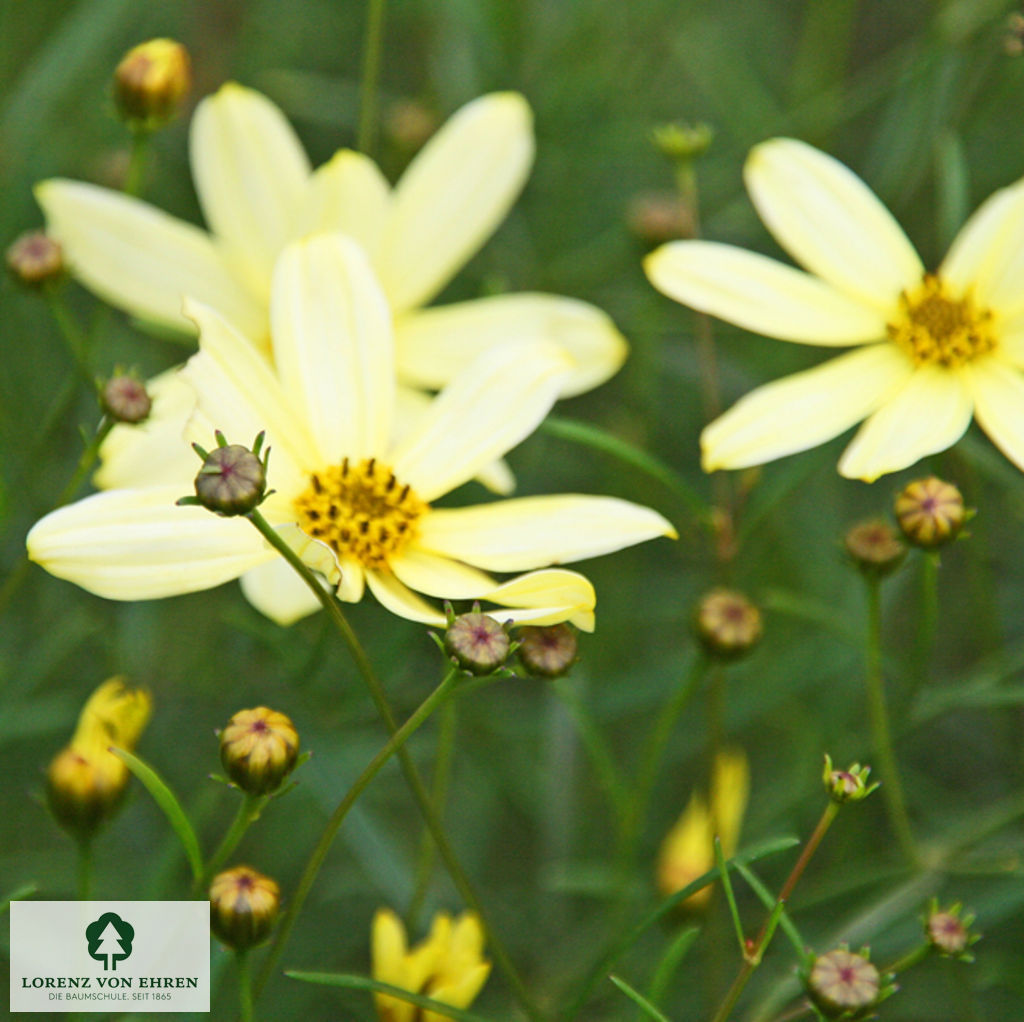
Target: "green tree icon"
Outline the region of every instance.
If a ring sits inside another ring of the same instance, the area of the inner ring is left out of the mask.
[[[91,957],[104,963],[104,971],[111,970],[116,971],[116,961],[127,959],[132,952],[132,943],[134,936],[134,928],[126,921],[113,912],[106,912],[87,927],[85,933],[88,943],[88,951]]]

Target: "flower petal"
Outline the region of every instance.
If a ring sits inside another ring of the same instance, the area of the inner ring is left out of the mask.
[[[423,388],[440,389],[479,353],[492,346],[544,340],[564,348],[574,364],[565,382],[561,397],[573,396],[598,386],[617,372],[627,355],[627,344],[608,316],[592,305],[573,299],[552,295],[527,293],[495,296],[405,314],[396,323],[396,367],[403,381]]]
[[[137,199],[90,184],[54,178],[36,185],[35,195],[46,216],[49,233],[61,244],[75,278],[104,300],[136,317],[191,334],[194,328],[182,313],[182,299],[187,293],[213,305],[240,328],[258,340],[266,334],[265,312],[234,276],[220,249],[205,232]]]
[[[449,599],[480,599],[494,589],[496,582],[486,574],[450,558],[411,547],[399,555],[389,559],[389,566],[399,581],[416,591],[432,596]]]
[[[176,507],[175,500],[184,495],[178,485],[133,490],[118,490],[97,494],[53,512],[38,521],[27,537],[28,556],[57,577],[71,581],[94,594],[119,601],[159,598],[212,588],[236,577],[275,556],[249,522],[238,518],[221,518],[200,507]]]
[[[851,297],[886,315],[895,307],[900,291],[919,285],[924,269],[917,254],[896,220],[858,176],[836,159],[798,140],[778,138],[757,145],[748,156],[744,174],[748,190],[761,218],[780,244],[803,266]]]
[[[586,577],[576,572],[562,569],[546,569],[525,574],[510,580],[488,594],[487,600],[506,605],[498,609],[489,609],[485,612],[500,622],[510,621],[516,624],[548,625],[568,621],[583,631],[592,632],[595,626],[594,611],[596,596],[592,585]]]
[[[876,340],[885,336],[885,318],[875,310],[846,296],[819,279],[771,259],[732,246],[702,241],[683,241],[664,244],[644,260],[644,268],[653,285],[673,299],[734,324],[777,339],[824,346],[843,346]]]
[[[389,459],[397,476],[412,487],[422,499],[429,502],[474,477],[484,467],[506,453],[535,429],[556,399],[568,369],[567,359],[557,348],[540,343],[489,350],[468,366],[436,397],[415,434],[405,439]]]
[[[457,111],[416,157],[394,189],[392,210],[376,264],[392,308],[397,312],[428,302],[500,224],[521,190],[533,159],[532,115],[526,101],[516,93],[498,93],[478,98]]]
[[[840,459],[838,472],[847,477],[873,481],[881,475],[908,467],[923,457],[947,449],[961,437],[971,422],[973,401],[964,376],[959,372],[926,364],[917,368],[903,387],[885,401],[862,426]]]
[[[398,616],[422,623],[440,626],[446,623],[445,615],[420,599],[391,573],[367,570],[365,574],[367,584],[376,599],[388,610]]]
[[[281,626],[288,626],[300,619],[321,609],[320,601],[293,569],[283,558],[278,557],[249,571],[241,577],[241,588],[248,601],[258,610]]]
[[[193,301],[186,301],[186,310],[200,330],[200,350],[180,372],[196,393],[198,410],[232,443],[251,444],[259,431],[266,431],[268,442],[274,449],[269,468],[271,486],[292,496],[305,487],[304,476],[320,464],[314,442],[292,409],[273,371],[261,354],[212,309]],[[212,445],[212,436],[199,441],[206,448]],[[190,439],[195,436],[189,428]]]
[[[359,458],[383,454],[390,439],[393,418],[394,376],[390,312],[364,253],[354,241],[340,235],[315,235],[303,242],[290,244],[282,254],[274,274],[271,314],[275,359],[282,383],[297,408],[305,408],[324,462],[339,463],[342,457]]]
[[[974,413],[978,423],[1004,455],[1019,468],[1024,470],[1024,377],[1018,369],[996,358],[988,358],[970,363],[965,369],[965,376],[975,403]]]
[[[705,471],[744,468],[808,449],[835,437],[867,416],[908,380],[913,371],[911,362],[893,344],[873,345],[839,356],[819,366],[759,387],[739,400],[730,410],[706,427],[701,436],[702,462]]]
[[[417,546],[491,571],[522,571],[601,555],[660,536],[676,537],[672,524],[654,510],[616,498],[579,495],[563,495],[520,498],[471,507],[433,510],[421,519]]]
[[[292,236],[294,240],[311,233],[334,232],[345,234],[357,241],[372,261],[383,232],[390,205],[390,186],[375,163],[365,155],[349,150],[340,150],[333,158],[314,172],[298,216],[298,231]]]

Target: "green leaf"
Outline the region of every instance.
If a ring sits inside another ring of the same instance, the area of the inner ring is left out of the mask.
[[[111,747],[110,751],[119,757],[147,789],[164,813],[181,842],[189,862],[195,882],[199,883],[203,874],[202,855],[197,837],[186,815],[174,793],[153,769],[140,759],[127,751],[116,747]]]
[[[755,893],[766,909],[774,911],[776,899],[754,873],[745,864],[737,864],[736,869]],[[802,938],[787,913],[783,911],[780,917],[779,923],[802,961],[805,954],[806,943]]]
[[[695,942],[701,931],[698,926],[692,926],[683,930],[669,945],[656,969],[650,986],[649,995],[650,1000],[656,1002],[661,1000],[672,978],[683,959]]]
[[[637,991],[627,982],[612,973],[609,978],[622,992],[639,1006],[648,1017],[659,1022],[669,1022],[668,1018],[657,1009],[653,1004]]]
[[[456,1022],[491,1022],[485,1017],[452,1007],[441,1002],[364,976],[348,974],[295,971],[286,970],[284,974],[290,978],[305,982],[329,986],[370,991],[387,994],[418,1007],[440,1013]]]
[[[0,916],[8,910],[11,902],[17,900],[22,900],[29,897],[38,890],[37,884],[31,882],[14,889],[0,900]]]

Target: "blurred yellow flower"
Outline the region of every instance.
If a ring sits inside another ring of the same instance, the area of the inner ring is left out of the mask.
[[[843,164],[802,142],[775,138],[753,148],[745,168],[746,186],[761,217],[778,241],[809,274],[732,246],[702,241],[673,241],[650,255],[644,265],[652,283],[670,297],[742,327],[781,340],[832,347],[859,346],[815,368],[757,388],[705,429],[701,438],[704,470],[743,468],[820,445],[865,420],[838,463],[841,475],[870,481],[953,445],[974,419],[1012,462],[1024,469],[1024,195],[1022,182],[995,192],[965,224],[937,272],[929,274],[897,222],[860,179]]]
[[[657,886],[664,897],[670,896],[713,868],[715,864],[714,839],[716,835],[720,838],[723,854],[727,858],[737,851],[740,832],[749,794],[749,767],[745,754],[740,749],[724,749],[716,757],[712,775],[710,806],[700,794],[693,793],[685,810],[663,840],[657,862]],[[703,908],[710,898],[712,887],[708,885],[686,899],[681,905],[694,910]]]
[[[453,921],[445,912],[435,915],[429,936],[412,950],[408,948],[406,931],[400,919],[390,909],[380,909],[375,915],[372,928],[372,974],[374,979],[430,998],[456,1008],[467,1008],[482,988],[490,973],[491,963],[483,958],[484,933],[478,918],[473,912],[466,912]],[[451,1016],[426,1010],[388,995],[374,994],[379,1019],[383,1022],[444,1022]]]

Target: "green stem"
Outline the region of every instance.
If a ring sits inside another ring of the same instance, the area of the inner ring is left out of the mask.
[[[77,898],[81,901],[88,901],[91,897],[93,882],[93,846],[91,837],[83,837],[78,843]]]
[[[531,1019],[538,1020],[543,1017],[530,996],[488,918],[481,901],[462,867],[432,806],[429,794],[407,750],[399,746],[397,752],[401,768],[419,811],[428,827],[449,873],[462,898],[478,916],[492,955],[508,981],[517,1000]],[[256,509],[247,515],[267,541],[279,552],[307,584],[327,611],[347,646],[351,655],[390,734],[395,737],[397,730],[394,716],[382,685],[336,598],[323,587],[296,554]],[[261,981],[268,973],[265,966]]]
[[[239,987],[240,1009],[241,1022],[251,1022],[254,1018],[254,1011],[251,966],[247,950],[238,950],[236,954]]]
[[[881,625],[881,587],[878,579],[867,579],[868,609],[868,624],[866,644],[866,684],[869,714],[875,752],[879,765],[879,775],[882,780],[881,789],[892,829],[903,854],[912,866],[916,867],[921,863],[910,826],[902,785],[893,748],[882,670]]]
[[[73,359],[78,375],[91,391],[97,392],[97,383],[88,363],[89,338],[76,321],[65,303],[62,288],[58,285],[45,288],[44,293],[54,319]]]
[[[123,189],[125,195],[136,197],[141,193],[145,170],[149,155],[152,132],[144,128],[132,131],[132,144],[128,169],[126,173]]]
[[[442,820],[451,774],[457,727],[457,703],[449,701],[442,707],[431,796],[435,810]],[[410,931],[414,930],[425,901],[436,859],[436,848],[425,826],[421,838],[414,893],[406,916],[407,926]]]
[[[898,975],[925,959],[933,951],[930,943],[925,941],[888,966],[879,970],[884,974],[891,974]]]
[[[385,6],[385,0],[369,0],[366,33],[364,39],[363,68],[360,90],[357,141],[357,149],[367,155],[371,155],[375,145],[377,118],[377,104]]]
[[[204,890],[208,882],[220,869],[238,845],[247,830],[260,816],[264,807],[269,799],[270,795],[254,795],[245,792],[233,821],[217,849],[204,869],[201,879],[194,885],[193,895],[197,896],[199,892]]]
[[[924,551],[921,560],[921,613],[915,648],[915,667],[914,674],[915,694],[927,683],[930,661],[936,636],[938,616],[938,580],[939,554],[934,551]]]

